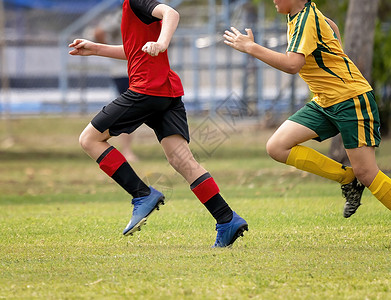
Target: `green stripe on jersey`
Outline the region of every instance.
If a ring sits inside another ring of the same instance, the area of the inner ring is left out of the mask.
[[[303,19],[300,26],[300,30],[297,37],[295,45],[293,49],[293,52],[297,52],[303,33],[308,16],[310,11],[309,7],[306,7],[304,14]]]
[[[352,79],[353,79],[353,77],[350,69],[349,62],[344,56],[343,58],[347,67],[349,73]]]
[[[322,55],[322,52],[327,52],[331,53],[322,45],[318,44],[318,45],[317,49],[311,54],[314,56],[315,60],[319,67],[328,73],[338,78],[343,82],[345,83],[343,79],[332,71],[326,66],[325,66]]]
[[[317,29],[317,35],[320,43],[330,51],[330,47],[323,41],[320,27],[319,18],[316,12],[316,11],[315,7],[312,7],[313,11],[314,11],[316,27]]]
[[[288,48],[288,52],[291,52],[292,50],[295,39],[297,37],[298,29],[299,31],[299,26],[301,19],[302,15],[303,15],[301,11],[297,17],[297,21],[295,26],[295,30],[291,40],[290,43],[289,47]]]
[[[326,49],[321,49],[321,51],[325,52],[338,56],[336,53],[332,52],[329,46],[324,42],[322,38],[318,15],[317,15],[315,7],[312,7],[315,15],[315,19],[317,31],[317,33],[319,41]],[[351,77],[352,78],[353,78],[351,72],[348,60],[344,57],[342,57],[346,65],[348,71]],[[327,72],[337,77],[343,81],[342,78],[341,78],[334,73],[329,70]],[[336,34],[333,29],[333,34],[334,38],[338,39],[337,35]],[[326,18],[325,20],[330,27],[331,27]]]

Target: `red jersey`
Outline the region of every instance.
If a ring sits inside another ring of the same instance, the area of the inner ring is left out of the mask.
[[[153,57],[142,51],[142,47],[148,42],[153,42],[157,41],[161,31],[161,20],[152,16],[153,9],[160,3],[155,0],[124,0],[121,27],[122,36],[124,49],[128,62],[129,89],[135,92],[152,96],[173,97],[178,97],[184,95],[182,83],[178,75],[170,68],[167,51],[161,53],[157,56]]]

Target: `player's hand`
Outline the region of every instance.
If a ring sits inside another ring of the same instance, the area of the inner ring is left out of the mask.
[[[243,52],[247,52],[247,50],[253,43],[254,45],[254,38],[252,30],[246,28],[245,30],[247,34],[243,34],[238,30],[235,27],[231,27],[231,31],[227,30],[226,30],[224,35],[223,36],[225,39],[224,43],[237,50]]]
[[[86,56],[95,55],[96,53],[96,43],[83,39],[75,39],[72,43],[67,46],[74,49],[70,51],[69,50],[69,54],[74,55]]]
[[[162,43],[154,42],[148,42],[142,47],[142,51],[152,56],[157,56],[158,54],[163,52],[166,51],[167,47],[165,47]]]

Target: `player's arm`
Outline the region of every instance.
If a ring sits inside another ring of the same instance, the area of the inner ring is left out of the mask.
[[[73,49],[68,54],[74,55],[85,56],[89,56],[93,55],[125,60],[127,59],[122,45],[110,45],[92,42],[88,40],[82,39],[76,39],[68,46]]]
[[[245,29],[247,33],[246,35],[242,34],[240,31],[233,27],[231,27],[231,31],[225,31],[224,38],[226,44],[237,50],[251,55],[256,58],[273,67],[280,70],[290,74],[295,74],[299,72],[301,68],[305,65],[305,56],[302,54],[293,52],[281,53],[271,50],[258,44],[254,42],[253,34],[251,29]]]
[[[326,19],[328,23],[331,27],[336,35],[342,47],[342,42],[340,32],[338,27],[335,22],[334,23],[331,19],[327,18]]]
[[[175,10],[169,6],[164,4],[159,4],[152,10],[152,16],[162,20],[162,26],[160,34],[158,40],[155,42],[148,42],[143,46],[142,50],[152,56],[156,56],[160,53],[166,51],[169,45],[173,35],[178,25],[180,17],[179,13]]]

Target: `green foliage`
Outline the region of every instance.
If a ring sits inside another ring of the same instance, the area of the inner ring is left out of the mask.
[[[385,93],[386,88],[390,88],[391,82],[391,56],[389,55],[391,52],[391,26],[386,27],[379,20],[376,27],[374,45],[373,68],[372,72],[373,86],[376,93],[381,123],[381,132],[384,137],[390,134],[391,113],[391,100],[390,93]]]
[[[378,21],[376,27],[374,46],[373,69],[373,77],[376,84],[383,85],[388,82],[391,82],[391,30],[391,26],[386,27],[382,27],[382,23]]]
[[[337,0],[333,1],[325,0],[314,0],[317,6],[325,15],[334,20],[337,24],[342,32],[343,32],[346,13],[348,5],[349,0]],[[275,6],[272,0],[253,0],[253,3],[257,4],[261,3],[265,4],[266,16],[273,19],[276,18],[278,14],[276,13]]]
[[[387,22],[387,23],[391,22],[391,2],[388,0],[380,0],[378,14],[378,16],[381,22]]]
[[[313,1],[315,2],[317,6],[323,13],[323,14],[331,19],[336,23],[339,28],[340,32],[343,33],[344,31],[346,15],[348,7],[349,1],[350,0],[336,0],[332,1],[326,0],[317,0]]]

